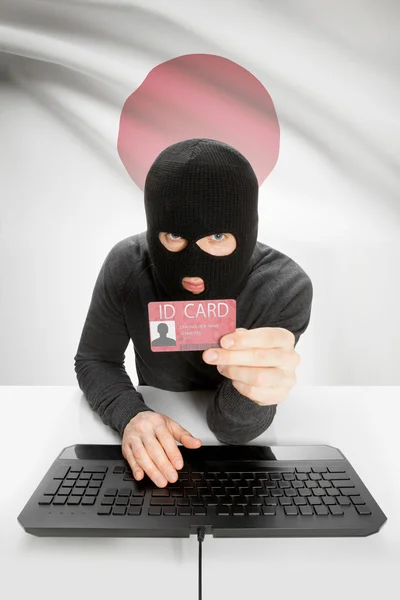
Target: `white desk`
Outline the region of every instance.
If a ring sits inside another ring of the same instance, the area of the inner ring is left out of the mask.
[[[278,409],[274,423],[267,432],[250,443],[263,445],[326,444],[338,447],[352,464],[389,519],[378,534],[361,538],[286,538],[215,539],[207,535],[203,545],[203,600],[257,598],[348,600],[381,598],[397,600],[400,596],[398,572],[400,565],[400,483],[399,459],[400,387],[308,387],[296,386]],[[0,387],[0,405],[2,409],[2,478],[0,498],[0,595],[7,599],[69,600],[74,599],[107,600],[124,597],[198,600],[198,541],[194,535],[185,539],[154,538],[40,538],[26,534],[17,521],[17,516],[44,474],[63,447],[76,443],[120,443],[120,438],[93,413],[78,387]],[[211,392],[175,393],[139,386],[147,404],[180,423],[205,444],[219,443],[208,429],[205,418],[206,404]]]

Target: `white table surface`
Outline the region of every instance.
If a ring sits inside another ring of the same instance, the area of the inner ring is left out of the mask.
[[[339,448],[353,466],[389,519],[377,534],[356,538],[217,538],[207,535],[203,544],[203,600],[257,598],[348,600],[382,598],[388,600],[400,598],[399,568],[400,564],[400,476],[399,461],[400,387],[308,387],[297,385],[278,409],[274,422],[268,430],[250,443],[262,445],[328,444]],[[63,447],[77,443],[120,443],[119,435],[105,425],[91,409],[79,388],[74,386],[30,387],[0,387],[0,405],[2,409],[0,521],[0,595],[8,599],[73,600],[137,597],[194,600],[198,598],[198,541],[194,535],[184,538],[40,538],[26,533],[16,520],[18,515],[43,476]],[[138,386],[147,404],[179,422],[206,445],[220,443],[209,430],[205,418],[206,403],[212,392],[167,392],[150,387]]]

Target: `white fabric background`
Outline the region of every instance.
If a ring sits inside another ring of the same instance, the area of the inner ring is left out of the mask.
[[[0,65],[4,66],[0,90],[0,317],[1,321],[0,378],[1,385],[73,385],[76,381],[73,362],[97,273],[109,249],[122,238],[146,229],[142,193],[125,172],[115,148],[122,105],[155,65],[176,56],[198,52],[217,54],[237,62],[260,79],[274,101],[281,128],[280,154],[276,167],[260,189],[260,240],[288,254],[306,270],[315,285],[312,322],[297,347],[302,358],[297,383],[313,385],[395,385],[400,383],[398,338],[400,334],[399,299],[400,228],[399,167],[399,4],[395,0],[277,1],[198,0],[188,1],[0,0]],[[127,352],[127,371],[137,383],[131,344]]]

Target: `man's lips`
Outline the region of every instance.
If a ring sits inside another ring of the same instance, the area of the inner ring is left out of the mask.
[[[198,293],[204,290],[205,286],[203,280],[200,278],[183,278],[182,283],[183,287],[189,291],[197,292]]]

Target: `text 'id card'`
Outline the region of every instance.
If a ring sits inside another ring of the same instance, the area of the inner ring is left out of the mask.
[[[219,341],[222,336],[236,331],[236,299],[222,300],[185,301],[167,302],[150,302],[148,306],[150,345],[152,351],[157,352],[202,350],[212,347],[220,347]]]

